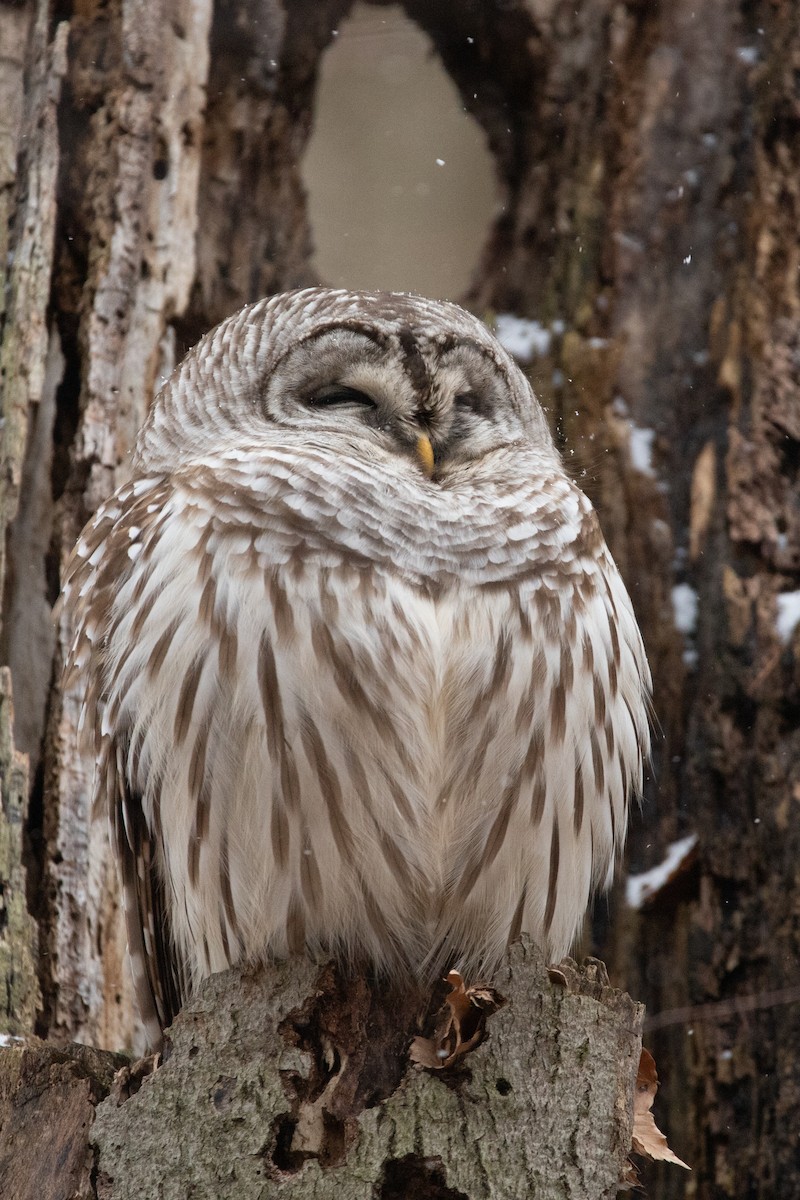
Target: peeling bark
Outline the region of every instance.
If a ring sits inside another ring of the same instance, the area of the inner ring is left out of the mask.
[[[57,208],[55,184],[59,160],[56,122],[66,51],[66,26],[59,27],[52,42],[48,44],[46,5],[0,10],[0,28],[9,51],[9,68],[0,77],[10,94],[1,136],[8,151],[0,186],[0,236],[3,338],[0,353],[3,409],[2,468],[0,475],[0,588],[3,594],[2,657],[26,684],[18,689],[17,732],[21,749],[38,759],[53,652],[45,567],[52,519],[49,473],[56,388],[59,374],[58,347],[48,331],[47,311]]]
[[[23,861],[23,835],[28,803],[28,778],[27,759],[14,747],[14,717],[9,668],[0,668],[0,999],[0,1029],[12,1035],[27,1033],[33,1029],[36,1010],[40,999],[37,981],[38,946],[36,925],[27,911],[26,873]]]
[[[95,1200],[93,1155],[88,1141],[96,1105],[109,1094],[116,1071],[125,1063],[121,1056],[79,1045],[70,1045],[60,1049],[31,1037],[0,1049],[0,1194],[12,1200]]]
[[[210,2],[169,7],[146,0],[126,0],[122,4],[80,11],[71,22],[66,102],[61,113],[61,133],[70,143],[58,186],[63,209],[53,290],[69,377],[60,437],[71,423],[70,440],[61,450],[56,539],[58,559],[63,563],[88,515],[123,481],[133,443],[160,377],[172,367],[173,339],[167,323],[184,309],[194,274],[200,144],[207,72]],[[115,877],[102,824],[90,821],[91,764],[77,754],[78,699],[57,689],[51,701],[43,836],[47,903],[42,916],[48,939],[42,979],[49,1036],[75,1037],[107,1045],[130,1044],[135,1023]],[[63,616],[57,629],[57,660],[62,659],[71,635]]]

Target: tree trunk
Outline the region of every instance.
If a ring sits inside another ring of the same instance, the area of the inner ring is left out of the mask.
[[[237,969],[212,977],[180,1014],[170,1034],[166,1059],[153,1075],[149,1059],[111,1079],[120,1056],[84,1054],[85,1047],[14,1046],[0,1060],[0,1194],[22,1200],[64,1195],[120,1200],[157,1196],[167,1200],[247,1200],[265,1196],[349,1200],[427,1200],[510,1200],[529,1196],[591,1200],[615,1196],[630,1144],[632,1080],[639,1060],[642,1007],[608,986],[600,963],[582,972],[567,967],[560,982],[550,982],[539,952],[525,941],[515,946],[496,983],[509,1003],[492,1017],[489,1042],[446,1074],[409,1067],[406,1036],[414,1029],[419,997],[395,991],[298,960],[266,969]]]
[[[613,979],[647,1002],[670,1140],[693,1167],[692,1196],[800,1195],[800,1155],[788,1124],[800,1105],[800,888],[795,865],[800,857],[800,634],[793,618],[800,589],[798,256],[800,117],[796,92],[800,4],[724,0],[404,0],[402,7],[424,30],[489,142],[501,199],[466,300],[482,317],[508,311],[548,325],[551,344],[529,367],[578,482],[590,494],[633,597],[654,671],[657,732],[651,777],[631,837],[631,870],[651,868],[681,836],[697,838],[677,869],[638,909],[627,908],[621,886],[594,919],[593,944],[610,959]],[[350,0],[118,0],[106,3],[0,2],[0,258],[2,319],[3,469],[0,478],[2,657],[13,679],[17,750],[10,741],[10,676],[3,675],[0,720],[3,785],[0,815],[0,982],[9,1032],[130,1049],[138,1044],[115,883],[102,828],[88,813],[91,765],[76,750],[77,699],[60,688],[58,665],[70,630],[50,623],[61,567],[85,519],[125,477],[128,453],[158,381],[202,332],[251,298],[315,281],[300,162],[311,125],[318,61],[351,7]],[[653,1197],[684,1196],[684,1173],[658,1167],[648,1182]],[[481,1196],[475,1185],[447,1160],[447,1187]],[[379,1172],[373,1195],[401,1195]],[[157,1090],[158,1075],[118,1112]],[[442,1088],[440,1081],[415,1076],[412,1089]]]

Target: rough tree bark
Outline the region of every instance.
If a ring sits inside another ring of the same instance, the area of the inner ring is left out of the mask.
[[[788,1126],[799,1105],[800,797],[800,637],[788,617],[800,567],[798,245],[800,221],[800,6],[796,0],[404,0],[403,8],[425,31],[489,140],[502,202],[466,299],[481,316],[504,310],[556,324],[550,351],[531,370],[580,483],[589,491],[632,592],[654,670],[659,734],[641,820],[632,833],[632,866],[655,864],[675,837],[695,833],[697,844],[683,871],[638,912],[625,909],[620,892],[594,931],[615,979],[649,1004],[671,1142],[694,1167],[692,1196],[800,1195],[800,1154]],[[68,630],[48,624],[63,559],[87,515],[124,477],[127,454],[158,379],[200,333],[250,298],[314,280],[299,162],[311,122],[317,65],[351,0],[90,0],[80,3],[0,3],[0,250],[4,426],[0,488],[3,655],[13,679],[18,749],[30,758],[30,795],[8,732],[8,676],[0,705],[3,787],[0,814],[0,987],[10,1033],[35,1031],[53,1041],[129,1047],[135,1036],[114,881],[104,849],[104,831],[89,821],[87,766],[74,752],[75,699],[61,692],[55,665]],[[106,1088],[80,1059],[67,1047],[60,1070],[96,1098]],[[678,628],[672,598],[676,584],[699,599],[696,628]],[[674,1170],[653,1175],[652,1196],[683,1196],[687,1180]]]
[[[604,971],[567,971],[568,985],[549,983],[539,952],[525,943],[516,945],[496,983],[511,1002],[493,1018],[490,1041],[447,1077],[408,1067],[407,1040],[417,1000],[299,961],[256,972],[238,969],[212,978],[180,1014],[171,1034],[167,1060],[151,1075],[151,1063],[111,1078],[119,1057],[30,1045],[9,1050],[5,1078],[0,1074],[0,1180],[4,1194],[23,1200],[62,1195],[124,1200],[156,1195],[166,1200],[253,1200],[264,1196],[350,1200],[427,1200],[498,1200],[614,1197],[629,1145],[631,1084],[639,1060],[641,1007],[603,983]],[[93,1114],[92,1153],[85,1143]],[[43,1086],[49,1061],[54,1084]]]

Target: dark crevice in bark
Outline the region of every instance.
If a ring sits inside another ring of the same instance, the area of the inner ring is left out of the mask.
[[[402,1158],[389,1160],[386,1164],[384,1176],[379,1189],[375,1194],[375,1200],[405,1200],[410,1196],[415,1200],[469,1200],[465,1193],[458,1191],[447,1186],[446,1170],[441,1160],[430,1158],[422,1159],[414,1155],[408,1155]]]
[[[444,988],[420,989],[410,981],[406,987],[375,979],[370,972],[350,971],[328,963],[320,976],[314,994],[300,1009],[289,1014],[279,1029],[286,1042],[309,1055],[311,1068],[307,1075],[285,1070],[281,1073],[284,1089],[293,1111],[279,1120],[274,1164],[282,1170],[295,1170],[306,1157],[315,1156],[325,1167],[342,1163],[357,1132],[357,1117],[363,1110],[374,1107],[394,1093],[407,1070],[409,1043],[423,1026],[426,1016],[440,1004]],[[305,1154],[297,1149],[294,1138],[302,1109],[319,1104],[324,1133],[318,1146]]]

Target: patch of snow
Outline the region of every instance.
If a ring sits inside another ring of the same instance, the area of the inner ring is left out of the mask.
[[[17,1044],[23,1043],[25,1039],[6,1033],[0,1033],[0,1048],[7,1047]]]
[[[749,66],[755,65],[758,62],[759,54],[758,48],[754,46],[739,46],[736,51],[736,55],[739,61]]]
[[[800,620],[800,591],[780,593],[776,598],[777,611],[776,622],[776,630],[780,639],[784,645],[788,645]]]
[[[654,896],[675,874],[688,857],[697,843],[697,834],[692,834],[671,844],[668,848],[665,857],[661,863],[645,872],[629,876],[626,882],[626,900],[629,907],[639,909],[645,901]]]
[[[689,584],[684,582],[674,586],[671,593],[675,624],[678,630],[685,635],[690,635],[695,632],[698,612],[698,593]]]
[[[654,472],[652,464],[652,451],[655,434],[654,430],[638,427],[631,421],[630,426],[630,456],[633,467],[641,473],[646,475],[653,476]]]
[[[496,319],[495,334],[502,345],[514,358],[523,363],[530,363],[533,358],[547,354],[551,347],[552,333],[538,321],[519,318],[511,314],[499,314]]]

